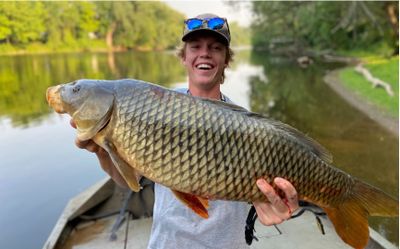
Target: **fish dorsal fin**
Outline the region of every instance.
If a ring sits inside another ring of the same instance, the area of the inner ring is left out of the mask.
[[[302,144],[312,151],[313,153],[324,161],[328,163],[332,163],[333,159],[332,154],[325,148],[317,142],[311,138],[292,127],[288,125],[278,121],[266,118],[267,117],[262,117],[263,119],[267,119],[269,123],[278,129],[286,132],[291,136],[293,137]],[[259,116],[261,115],[255,114]]]
[[[194,195],[181,192],[176,190],[172,190],[176,197],[187,206],[193,210],[196,214],[203,218],[207,218],[209,217],[207,209],[209,205],[207,199]]]
[[[199,97],[195,97],[193,98],[198,98],[204,101],[205,102],[212,103],[210,104],[216,105],[220,107],[226,108],[230,110],[242,112],[248,112],[248,110],[240,106],[230,103],[218,100],[211,99],[207,98]]]
[[[333,159],[331,153],[316,141],[292,127],[288,125],[283,123],[264,116],[260,114],[249,111],[242,107],[238,106],[234,104],[228,103],[221,101],[203,98],[200,98],[204,101],[216,105],[221,108],[225,108],[232,111],[240,113],[248,117],[258,119],[264,121],[262,122],[267,122],[278,130],[286,132],[298,141],[309,149],[316,155],[327,163],[331,163]]]

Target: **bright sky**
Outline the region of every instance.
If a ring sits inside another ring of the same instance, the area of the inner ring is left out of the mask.
[[[163,1],[175,9],[182,13],[188,17],[194,17],[200,14],[207,13],[212,13],[227,18],[229,22],[236,21],[242,26],[249,26],[251,19],[251,13],[249,9],[249,3],[242,2],[242,6],[240,8],[236,7],[232,7],[227,4],[227,1],[217,0],[212,1],[208,0],[198,1],[179,1],[167,0]]]

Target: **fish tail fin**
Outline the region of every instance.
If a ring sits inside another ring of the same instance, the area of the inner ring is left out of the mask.
[[[345,242],[353,247],[358,249],[365,248],[369,240],[368,215],[379,216],[398,216],[398,201],[388,195],[382,191],[374,187],[360,181],[357,181],[354,186],[352,191],[344,202],[336,207],[324,207],[324,209],[334,226],[337,233],[342,239]]]
[[[354,198],[358,200],[361,204],[368,212],[369,216],[373,216],[394,217],[399,215],[399,201],[390,196],[386,193],[379,189],[363,182],[357,181],[353,189],[353,194]]]

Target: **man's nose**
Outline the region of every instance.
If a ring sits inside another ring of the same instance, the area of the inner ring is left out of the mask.
[[[210,50],[211,52],[210,48],[206,47],[203,47],[200,51],[200,56],[205,57],[210,57]]]

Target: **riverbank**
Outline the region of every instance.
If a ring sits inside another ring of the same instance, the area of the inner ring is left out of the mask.
[[[172,52],[176,53],[174,48],[160,49],[152,49],[141,47],[131,48],[127,48],[119,46],[116,46],[112,48],[108,48],[105,43],[106,42],[98,41],[90,45],[85,46],[57,48],[53,48],[42,45],[36,45],[34,44],[23,49],[18,49],[11,46],[0,46],[0,56],[7,56],[30,55],[51,54],[74,53],[84,53],[88,52],[95,53],[104,53],[125,52],[129,51],[146,52],[163,51]],[[233,50],[237,52],[245,50],[251,50],[253,46],[244,44],[240,44],[231,46]]]
[[[40,44],[31,44],[23,48],[17,48],[10,45],[8,46],[4,45],[0,47],[0,56],[10,56],[27,55],[50,54],[75,53],[84,53],[88,52],[97,53],[104,53],[125,52],[129,50],[142,51],[150,51],[150,49],[139,48],[131,49],[119,46],[116,46],[112,48],[108,48],[105,42],[97,40],[87,44],[81,44],[74,46],[67,46],[51,47]]]
[[[339,69],[330,72],[325,75],[324,80],[332,89],[350,104],[357,109],[364,113],[373,120],[377,122],[387,130],[398,137],[399,135],[399,125],[398,118],[396,118],[384,111],[380,108],[368,101],[362,96],[352,91],[345,87],[342,81],[339,77],[340,72],[345,69]]]

